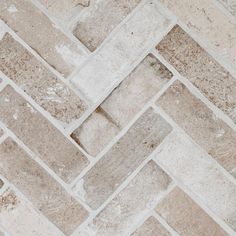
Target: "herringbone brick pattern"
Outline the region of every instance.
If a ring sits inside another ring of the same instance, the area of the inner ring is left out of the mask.
[[[170,235],[209,236],[236,235],[236,19],[236,2],[232,0],[76,0],[0,0],[0,235],[9,236],[127,236],[166,236]]]

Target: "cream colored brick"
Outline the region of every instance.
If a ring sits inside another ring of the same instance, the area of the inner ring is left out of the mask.
[[[148,212],[157,199],[168,187],[171,181],[168,175],[161,169],[152,161],[147,164],[129,184],[126,188],[119,193],[107,206],[88,226],[85,230],[77,235],[85,235],[110,236],[112,235],[117,236],[121,236],[126,235],[129,231],[131,226],[137,223],[142,218],[144,214]]]
[[[71,142],[43,116],[11,87],[7,86],[0,94],[0,120],[5,123],[8,128],[27,146],[53,170],[57,174],[65,181],[68,182],[72,181],[85,167],[88,163],[86,158],[78,149],[75,145]]]
[[[67,235],[72,233],[78,225],[82,223],[87,218],[87,211],[70,195],[41,167],[24,152],[15,142],[8,138],[0,146],[0,172],[5,177],[21,191],[32,203],[36,208],[40,211],[52,222],[63,231]]]
[[[80,49],[78,45],[72,41],[64,34],[51,22],[47,16],[42,13],[39,9],[32,4],[30,0],[1,0],[0,9],[0,18],[12,29],[32,48],[45,60],[53,67],[55,67],[57,70],[65,75],[69,75],[73,70],[74,68],[82,63],[86,56],[84,52]]]

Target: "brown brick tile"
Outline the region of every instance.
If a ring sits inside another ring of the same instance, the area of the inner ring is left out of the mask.
[[[75,119],[78,119],[85,110],[85,106],[78,96],[53,74],[40,62],[22,46],[9,34],[7,33],[0,42],[0,70],[4,73],[36,101],[41,106],[55,118],[63,122],[68,123]]]
[[[127,124],[143,107],[168,81],[172,76],[171,72],[152,55],[148,55],[136,68],[111,94],[101,105],[98,111],[94,112],[78,129],[74,131],[72,136],[81,144],[86,151],[92,155],[98,154],[118,132],[119,128],[124,128]]]
[[[28,0],[2,0],[0,6],[0,18],[12,29],[31,47],[45,60],[53,67],[54,67],[60,72],[66,75],[70,74],[75,67],[84,59],[84,53],[79,49],[77,45],[73,42],[56,27],[43,13]]]
[[[158,236],[170,236],[171,234],[160,224],[158,220],[151,216],[131,235],[134,236]]]
[[[0,167],[1,173],[25,195],[33,204],[40,211],[51,221],[65,233],[68,235],[73,232],[78,225],[84,221],[87,216],[86,210],[73,198],[42,168],[23,151],[15,142],[8,138],[0,145]]]
[[[155,202],[159,194],[167,189],[171,181],[168,175],[161,169],[151,160],[137,175],[129,184],[126,188],[119,193],[107,206],[93,221],[91,227],[97,229],[96,234],[98,236],[108,236],[112,235],[116,236],[127,235],[127,233],[130,229],[130,226],[138,222],[143,215]]]
[[[202,209],[186,194],[178,188],[176,188],[168,194],[168,196],[157,205],[156,210],[167,222],[170,226],[174,228],[179,234],[185,236],[195,235],[202,236],[212,235],[217,236],[228,235],[206,212]]]
[[[170,115],[173,120],[185,130],[185,132],[193,138],[193,140],[206,150],[209,154],[219,162],[223,167],[234,175],[233,171],[235,171],[236,163],[236,147],[235,143],[236,137],[236,133],[225,123],[221,119],[217,118],[209,108],[203,103],[198,99],[192,95],[186,87],[181,83],[177,81],[163,94],[157,102],[157,105],[161,107],[165,112]]]
[[[129,130],[104,156],[91,170],[86,173],[82,180],[83,185],[84,199],[87,204],[94,209],[99,207],[118,187],[156,148],[171,131],[172,129],[170,125],[160,116],[151,109],[149,109],[143,114]],[[97,194],[93,194],[95,190]]]
[[[217,62],[202,48],[186,33],[178,26],[175,26],[161,42],[157,45],[157,49],[164,58],[177,69],[180,74],[184,76],[190,81],[213,103],[223,111],[230,116],[233,121],[236,122],[236,80]]]
[[[0,94],[0,120],[5,123],[7,127],[13,131],[16,135],[21,140],[53,170],[57,174],[65,181],[70,181],[79,174],[82,169],[86,166],[88,161],[80,151],[60,132],[45,118],[36,110],[31,105],[9,86],[7,86]]]
[[[91,4],[91,6],[84,11],[84,14],[82,14],[76,27],[74,31],[75,36],[79,38],[91,51],[94,51],[103,41],[108,35],[127,15],[139,4],[140,0],[129,0],[131,1],[122,0],[118,1],[112,0],[108,1],[97,1],[96,4]]]

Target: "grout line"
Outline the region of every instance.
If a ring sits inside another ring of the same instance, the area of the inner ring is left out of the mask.
[[[152,216],[153,216],[168,230],[171,234],[171,235],[175,236],[179,236],[179,235],[166,221],[154,210],[153,209]]]
[[[87,168],[86,171],[78,175],[71,184],[71,187],[73,187],[89,170],[93,168],[98,161],[103,158],[103,157],[113,146],[117,141],[123,137],[126,133],[134,124],[145,112],[150,106],[153,102],[157,100],[169,87],[172,83],[173,84],[176,79],[175,76],[167,82],[159,91],[156,95],[151,98],[143,107],[127,124],[116,136],[112,139],[111,140],[103,150],[94,158],[92,160],[90,164]]]
[[[177,186],[181,189],[196,203],[213,219],[216,223],[230,235],[233,235],[234,231],[217,215],[202,201],[199,197],[186,186],[175,176],[169,171],[167,167],[163,166],[160,161],[159,162],[156,158],[152,159],[176,182]]]

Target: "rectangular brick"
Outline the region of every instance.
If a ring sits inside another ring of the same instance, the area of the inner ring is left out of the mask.
[[[72,233],[78,225],[84,221],[87,216],[86,210],[70,195],[41,167],[24,152],[15,142],[8,138],[0,146],[0,167],[1,173],[25,195],[33,204],[41,212],[51,221],[66,234]]]
[[[122,0],[118,1],[114,0],[107,1],[103,0],[92,4],[80,14],[79,20],[76,27],[74,31],[75,36],[79,38],[91,51],[94,51],[103,41],[116,26],[139,4],[141,0],[128,0],[130,1]]]
[[[23,98],[8,85],[0,94],[0,120],[10,129],[14,132],[16,136],[37,155],[57,174],[65,181],[69,182],[80,173],[83,168],[87,165],[88,161],[73,143],[72,143],[57,129],[44,117]]]
[[[55,118],[63,122],[68,123],[79,118],[85,109],[85,105],[76,94],[51,72],[19,43],[13,38],[10,34],[6,33],[0,42],[0,70],[4,73],[15,83],[20,87],[28,94],[41,106]]]
[[[202,147],[214,158],[227,170],[232,174],[235,175],[236,165],[236,147],[235,143],[236,137],[236,133],[225,123],[219,118],[215,116],[213,112],[203,103],[198,99],[192,95],[186,87],[181,83],[177,81],[161,96],[157,102],[157,105],[161,107],[179,126],[183,128],[188,135],[192,137],[194,141]]]
[[[124,74],[128,74],[133,69],[133,65],[137,59],[137,57],[140,57],[145,51],[150,50],[150,45],[154,45],[155,41],[164,33],[171,23],[169,16],[165,15],[160,7],[154,2],[150,3],[147,3],[140,8],[119,30],[110,40],[106,42],[106,46],[101,48],[74,76],[71,81],[77,87],[81,90],[88,99],[95,103],[104,98],[114,87],[120,81],[124,78]]]
[[[72,17],[76,17],[76,15],[80,13],[80,12],[84,7],[88,7],[90,4],[90,0],[59,0],[61,1],[53,0],[39,0],[40,3],[44,5],[46,9],[50,12],[50,14],[62,23],[68,22],[70,20],[74,18]]]
[[[233,0],[215,0],[224,6],[233,16],[236,16],[236,2]]]
[[[166,168],[192,192],[208,206],[208,208],[235,230],[236,228],[236,186],[234,182],[228,178],[216,162],[203,150],[199,147],[185,135],[179,132],[172,132],[164,141],[159,152],[156,156],[156,160],[165,168]]]
[[[184,76],[190,81],[213,103],[220,109],[224,112],[231,117],[231,118],[236,124],[236,79],[231,76],[228,71],[227,71],[217,62],[202,48],[184,31],[177,25],[176,25],[161,42],[157,45],[157,49],[164,58],[177,69],[180,74]]]
[[[157,199],[160,194],[167,189],[171,182],[171,180],[167,174],[161,169],[151,160],[137,175],[129,184],[125,189],[120,192],[94,220],[88,225],[87,230],[88,235],[92,235],[91,232],[95,233],[98,236],[109,236],[113,235],[116,236],[127,235],[130,230],[131,226],[138,223],[142,218],[150,209]],[[86,235],[85,233],[80,235]]]
[[[66,236],[60,231],[41,214],[37,211],[21,196],[11,189],[7,189],[0,197],[0,216],[1,226],[10,233],[4,236],[9,236],[50,236]]]
[[[183,23],[187,25],[189,29],[201,38],[205,39],[209,44],[212,50],[216,52],[220,56],[224,58],[227,62],[236,68],[236,31],[235,24],[229,18],[225,16],[224,12],[215,5],[212,1],[198,0],[191,1],[189,0],[160,0],[161,4],[162,3],[174,13]]]
[[[157,205],[156,210],[167,222],[170,226],[174,228],[179,234],[184,236],[195,235],[201,236],[202,235],[210,235],[219,236],[228,235],[207,213],[203,210],[186,194],[178,188],[176,188],[170,192],[167,197],[163,200]]]
[[[98,110],[93,113],[78,129],[73,132],[72,137],[90,154],[94,156],[98,154],[109,142],[117,133],[120,129],[125,127],[152,97],[169,81],[172,76],[171,72],[152,55],[148,55],[136,68],[128,77],[124,79],[121,83],[101,105]]]
[[[131,235],[134,236],[158,236],[170,236],[171,234],[160,224],[158,220],[151,216]]]
[[[78,45],[61,32],[50,20],[49,18],[36,7],[32,4],[30,0],[2,0],[0,6],[0,18],[12,29],[32,48],[45,60],[53,67],[54,67],[60,72],[66,75],[70,74],[76,66],[78,66],[85,58],[85,53],[80,49]]]
[[[143,114],[122,138],[104,155],[102,159],[98,161],[92,169],[90,169],[79,183],[83,188],[82,192],[78,192],[84,199],[87,204],[94,209],[98,208],[119,186],[154,150],[172,130],[171,126],[160,116],[151,109],[149,109]],[[97,194],[93,194],[95,190]]]

